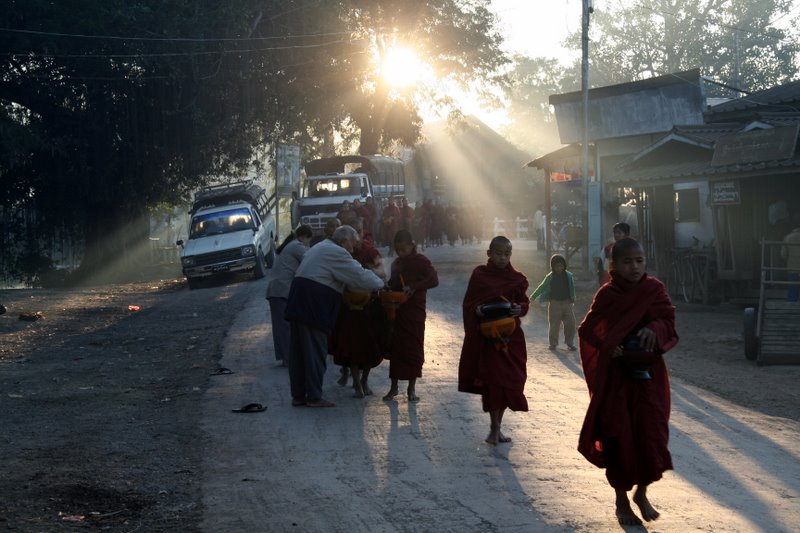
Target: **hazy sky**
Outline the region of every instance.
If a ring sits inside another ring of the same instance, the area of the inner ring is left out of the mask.
[[[582,4],[582,0],[492,0],[493,7],[500,20],[500,28],[506,39],[506,47],[509,51],[522,53],[529,56],[540,56],[555,57],[565,60],[575,56],[578,52],[567,51],[560,47],[566,36],[580,28]]]

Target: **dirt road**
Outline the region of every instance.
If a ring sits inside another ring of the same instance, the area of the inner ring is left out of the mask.
[[[424,251],[439,269],[441,286],[429,292],[425,375],[418,385],[419,403],[379,400],[388,387],[387,366],[375,370],[372,379],[376,395],[365,400],[350,398],[351,389],[336,385],[337,367],[329,366],[325,395],[339,405],[334,409],[291,408],[286,371],[273,362],[263,301],[253,297],[235,323],[224,349],[223,365],[238,372],[214,381],[204,399],[204,428],[211,437],[203,468],[204,531],[533,531],[618,531],[612,508],[613,495],[601,471],[588,464],[575,451],[577,436],[588,399],[577,353],[547,350],[544,314],[532,313],[525,324],[529,353],[529,413],[508,413],[504,425],[514,443],[491,448],[484,443],[489,421],[476,396],[456,393],[456,370],[463,333],[459,308],[469,270],[485,257],[482,247],[436,248]],[[672,438],[671,444],[676,470],[652,488],[652,500],[664,514],[651,531],[712,531],[716,532],[793,531],[800,522],[800,426],[798,418],[797,368],[757,368],[743,359],[739,337],[740,312],[725,308],[713,315],[698,309],[682,312],[683,346],[667,359],[674,362]],[[228,415],[229,407],[253,400],[270,406],[265,414]],[[514,254],[515,263],[533,272],[534,252],[519,245]],[[757,394],[742,393],[750,388],[761,388]]]
[[[263,292],[265,281],[240,280],[191,292],[176,280],[69,291],[0,291],[9,312],[0,317],[0,446],[6,472],[0,478],[0,529],[19,531],[93,530],[131,531],[620,531],[612,515],[612,493],[600,472],[575,452],[578,431],[588,399],[577,353],[546,350],[546,317],[535,309],[524,322],[529,354],[527,394],[532,411],[507,414],[503,427],[515,442],[492,448],[483,443],[489,424],[476,396],[457,393],[455,372],[462,338],[460,304],[469,270],[484,259],[484,246],[426,249],[439,272],[441,285],[429,293],[425,373],[418,385],[419,403],[380,401],[388,385],[386,364],[375,370],[371,381],[377,395],[359,401],[335,383],[336,369],[332,364],[325,382],[325,394],[339,405],[332,409],[291,408],[286,370],[275,365]],[[737,308],[679,307],[680,345],[666,357],[673,379],[671,446],[676,470],[654,485],[651,498],[663,516],[646,530],[663,532],[708,531],[718,532],[795,531],[800,518],[800,367],[757,367],[744,359],[740,337],[741,313]],[[526,242],[515,243],[513,263],[537,283],[545,259]],[[268,406],[264,413],[234,414],[230,409],[256,401]],[[20,311],[42,311],[44,319],[28,323],[17,319]],[[581,316],[593,291],[587,285],[575,310]],[[220,365],[233,370],[232,374],[210,376]]]

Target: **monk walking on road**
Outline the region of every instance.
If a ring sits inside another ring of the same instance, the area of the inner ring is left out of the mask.
[[[512,441],[501,432],[502,416],[507,408],[516,411],[528,411],[528,404],[524,392],[527,356],[525,336],[520,326],[519,317],[526,315],[529,309],[528,284],[526,277],[511,265],[512,244],[506,237],[498,236],[491,241],[487,254],[488,258],[487,264],[476,267],[471,275],[463,303],[463,316],[465,335],[459,366],[458,390],[462,392],[481,394],[483,410],[490,414],[490,432],[485,441],[492,445]],[[498,302],[510,302],[509,315],[514,318],[515,327],[508,339],[488,338],[481,333],[480,320],[485,315],[481,306]]]
[[[419,401],[415,387],[417,377],[421,377],[424,360],[424,338],[426,314],[426,298],[427,290],[438,286],[438,274],[429,259],[416,251],[416,245],[410,232],[406,230],[399,230],[395,236],[393,242],[397,257],[391,265],[391,275],[388,285],[392,290],[405,292],[408,296],[408,300],[397,308],[389,343],[389,350],[391,388],[382,400],[393,400],[398,393],[398,380],[408,380],[407,396],[409,401]]]
[[[582,364],[590,395],[590,401],[580,436],[578,450],[591,463],[606,470],[606,477],[616,494],[616,515],[620,525],[638,525],[642,522],[632,509],[626,493],[636,485],[633,501],[638,507],[644,520],[651,521],[660,517],[647,498],[647,486],[661,478],[664,471],[673,469],[668,444],[668,423],[670,411],[670,388],[667,370],[662,355],[677,344],[678,338],[675,328],[675,309],[663,284],[645,272],[646,263],[642,247],[634,239],[624,238],[615,243],[612,249],[610,280],[597,291],[589,311],[578,329]]]

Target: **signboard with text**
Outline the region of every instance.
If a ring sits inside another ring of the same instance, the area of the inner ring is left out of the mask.
[[[739,182],[738,180],[728,180],[726,181],[718,181],[710,183],[711,189],[711,205],[739,205],[741,202],[741,196]]]
[[[279,197],[286,198],[291,197],[293,191],[295,191],[300,179],[300,151],[298,145],[278,144],[276,147],[276,177],[277,193]]]
[[[791,125],[765,129],[757,129],[720,137],[716,144],[712,158],[712,165],[716,166],[786,159],[792,157],[795,153],[800,125]]]

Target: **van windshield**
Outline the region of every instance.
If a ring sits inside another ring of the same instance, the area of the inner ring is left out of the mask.
[[[360,195],[359,180],[351,178],[341,178],[337,177],[328,179],[314,180],[307,181],[305,186],[306,190],[304,195],[305,197],[316,198],[336,196],[356,196]]]
[[[190,238],[195,238],[234,232],[244,230],[250,230],[254,229],[254,224],[252,216],[250,212],[247,208],[237,208],[213,213],[199,214],[193,217],[190,233]]]

